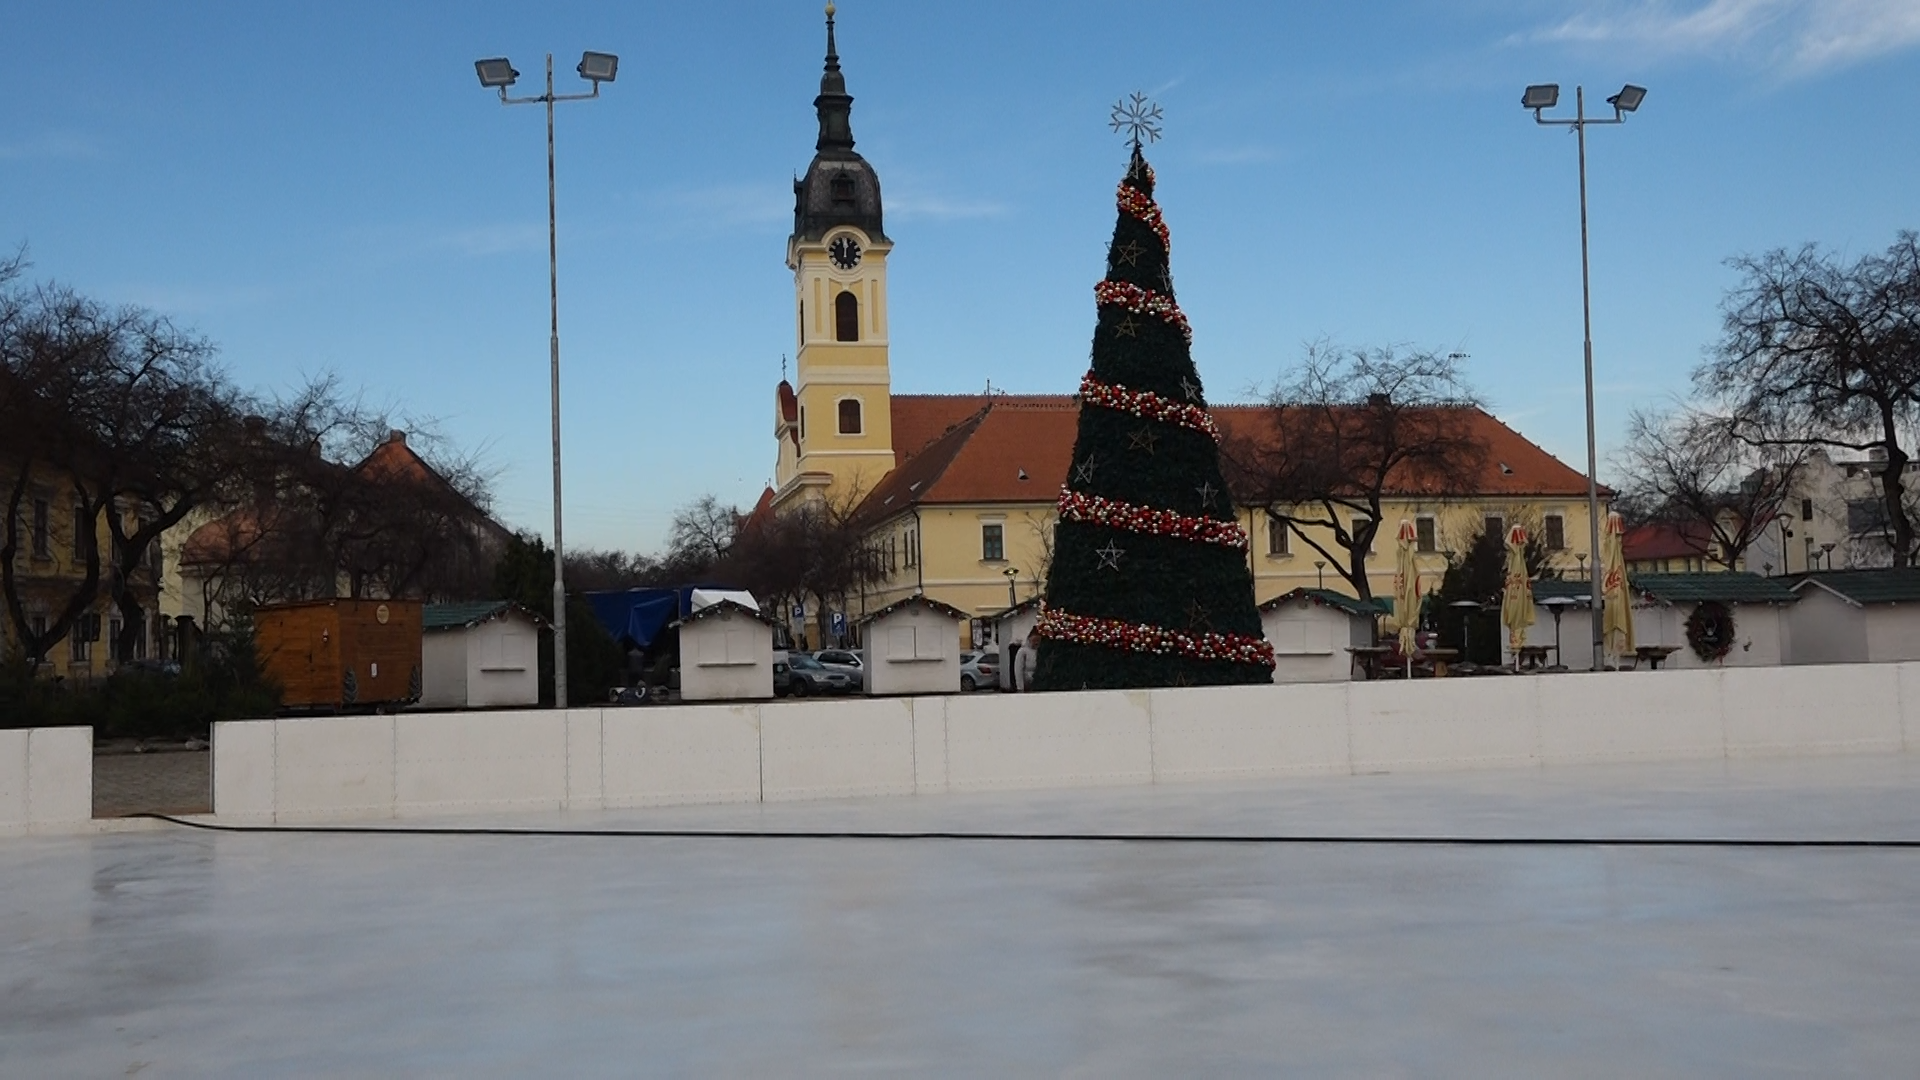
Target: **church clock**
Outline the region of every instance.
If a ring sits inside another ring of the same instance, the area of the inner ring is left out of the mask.
[[[851,237],[843,235],[833,240],[829,247],[829,254],[834,266],[843,271],[850,271],[858,265],[861,259],[862,251],[857,241]]]

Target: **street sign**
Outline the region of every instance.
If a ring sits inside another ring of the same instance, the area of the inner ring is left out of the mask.
[[[805,609],[803,604],[794,604],[791,610],[792,618],[797,621],[803,621],[805,617]]]
[[[831,630],[834,635],[844,635],[846,631],[846,618],[843,612],[834,612],[831,616]]]

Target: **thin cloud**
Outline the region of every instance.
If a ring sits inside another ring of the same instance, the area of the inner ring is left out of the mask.
[[[1705,3],[1678,4],[1668,0],[1637,0],[1631,3],[1592,4],[1568,18],[1512,37],[1508,44],[1623,45],[1668,56],[1717,55],[1777,70],[1794,78],[1815,76],[1920,45],[1920,4],[1910,0],[1709,0]]]
[[[1255,145],[1235,146],[1200,151],[1196,156],[1197,162],[1207,165],[1231,165],[1260,163],[1278,160],[1281,156],[1279,151],[1270,147]]]
[[[268,285],[192,285],[140,283],[136,282],[114,290],[116,296],[129,304],[174,314],[202,314],[254,307],[280,299],[286,291],[281,287]]]
[[[18,142],[0,143],[0,160],[22,161],[95,159],[105,156],[98,142],[83,136],[69,133],[54,133]]]
[[[547,230],[544,224],[521,223],[480,226],[459,229],[434,237],[429,244],[431,248],[454,251],[470,257],[481,257],[546,248],[548,240]]]
[[[793,213],[791,189],[777,180],[771,183],[723,184],[676,190],[645,196],[649,199],[656,198],[701,217],[704,224],[726,226],[757,225],[789,219]]]
[[[884,207],[889,216],[902,219],[925,218],[940,220],[978,219],[1005,216],[1008,208],[1003,204],[989,200],[957,199],[935,195],[911,194],[888,196]]]

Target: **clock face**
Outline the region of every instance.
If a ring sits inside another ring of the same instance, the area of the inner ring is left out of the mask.
[[[848,236],[842,236],[835,239],[829,246],[829,254],[834,265],[843,271],[852,269],[859,264],[862,252],[858,242]]]

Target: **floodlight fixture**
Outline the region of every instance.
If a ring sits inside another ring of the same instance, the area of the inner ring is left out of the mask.
[[[516,82],[519,73],[513,69],[508,59],[501,57],[476,61],[475,66],[482,88],[505,90]]]
[[[1607,99],[1607,103],[1615,108],[1617,113],[1627,113],[1634,112],[1641,104],[1647,92],[1645,88],[1627,83],[1619,93]]]
[[[577,70],[580,76],[595,83],[615,81],[617,71],[618,59],[616,55],[589,51],[585,51]]]
[[[1522,107],[1536,111],[1552,108],[1557,104],[1559,89],[1558,84],[1540,84],[1527,86],[1523,95]]]

